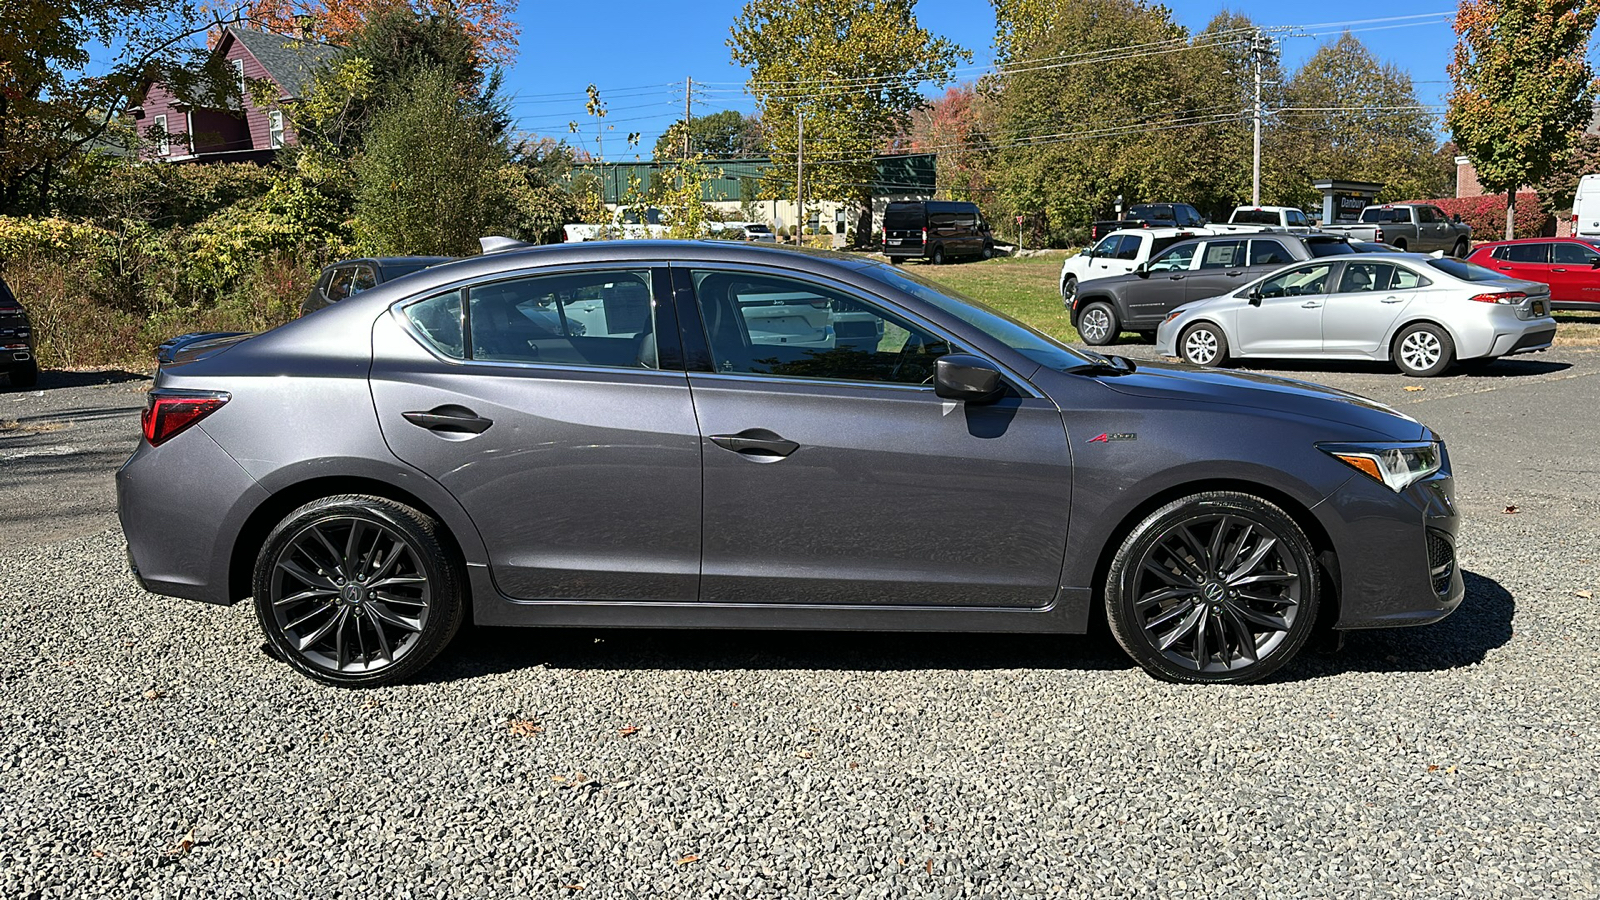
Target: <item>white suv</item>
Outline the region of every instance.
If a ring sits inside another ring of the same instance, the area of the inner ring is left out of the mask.
[[[1209,227],[1158,227],[1122,229],[1108,234],[1091,247],[1067,258],[1062,267],[1059,280],[1062,298],[1067,308],[1071,309],[1080,284],[1097,279],[1128,274],[1162,250],[1181,239],[1214,233]]]

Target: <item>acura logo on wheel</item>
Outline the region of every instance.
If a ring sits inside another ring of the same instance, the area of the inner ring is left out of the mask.
[[[1214,582],[1210,582],[1205,585],[1203,589],[1203,594],[1206,600],[1213,602],[1219,601],[1223,598],[1225,591],[1221,584]]]

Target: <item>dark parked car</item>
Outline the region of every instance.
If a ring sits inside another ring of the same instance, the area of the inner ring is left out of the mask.
[[[1132,205],[1124,218],[1117,220],[1105,220],[1093,222],[1091,226],[1091,238],[1095,240],[1120,229],[1151,227],[1199,227],[1207,224],[1207,220],[1191,205],[1183,203],[1151,203]]]
[[[34,354],[34,338],[31,323],[27,313],[4,280],[0,278],[0,373],[7,374],[12,388],[31,388],[36,384],[38,374],[37,361]]]
[[[302,315],[319,310],[366,290],[429,267],[452,261],[453,257],[431,256],[412,256],[408,257],[386,257],[345,260],[325,266],[315,284],[302,305]]]
[[[935,264],[942,264],[947,258],[968,257],[988,259],[993,255],[993,237],[990,227],[975,204],[967,202],[927,201],[901,201],[888,203],[883,220],[883,253],[895,264],[909,258],[924,258]]]
[[[1340,391],[1273,378],[1122,360],[1074,350],[931,282],[871,259],[722,242],[629,241],[508,250],[435,267],[260,335],[176,342],[154,380],[139,446],[117,475],[119,511],[136,576],[150,591],[225,605],[251,596],[271,649],[304,675],[339,685],[384,684],[416,673],[442,650],[468,615],[479,625],[1073,633],[1085,631],[1099,606],[1126,652],[1157,677],[1185,682],[1259,680],[1291,659],[1321,622],[1343,629],[1422,624],[1446,617],[1463,598],[1449,457],[1437,435],[1411,418]],[[795,302],[832,318],[824,336],[794,343],[772,311]],[[530,307],[586,320],[582,334],[525,315]]]
[[[1355,252],[1343,236],[1272,234],[1251,235],[1219,235],[1196,237],[1175,243],[1130,274],[1098,279],[1082,285],[1069,305],[1074,326],[1087,344],[1098,346],[1113,343],[1123,330],[1153,333],[1170,310],[1189,303],[1227,293],[1290,262]]]

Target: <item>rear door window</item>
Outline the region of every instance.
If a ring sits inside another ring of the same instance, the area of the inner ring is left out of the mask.
[[[1267,239],[1250,240],[1250,252],[1249,265],[1254,266],[1277,265],[1287,264],[1295,260],[1285,246],[1279,241]]]
[[[1357,293],[1387,290],[1393,275],[1394,266],[1384,263],[1364,263],[1352,262],[1346,264],[1338,288],[1338,293]]]
[[[1550,244],[1541,242],[1525,244],[1515,244],[1504,247],[1505,254],[1502,258],[1511,262],[1537,264],[1544,264],[1549,262]]]
[[[470,358],[484,361],[625,368],[659,368],[656,351],[651,272],[647,270],[608,270],[532,277],[472,285],[469,292]]]
[[[1150,272],[1165,272],[1186,270],[1190,267],[1199,244],[1183,244],[1173,247],[1152,261],[1149,267]]]
[[[1246,242],[1242,240],[1207,241],[1199,269],[1224,269],[1244,266]]]
[[[891,204],[886,208],[884,221],[886,230],[894,230],[919,231],[925,226],[924,207],[920,204],[908,203]]]
[[[1132,261],[1136,259],[1142,243],[1142,237],[1135,235],[1122,235],[1115,251],[1115,258],[1124,261]]]

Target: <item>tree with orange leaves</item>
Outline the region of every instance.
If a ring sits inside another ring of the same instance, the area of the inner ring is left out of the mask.
[[[517,0],[250,0],[241,12],[245,21],[260,28],[282,34],[311,37],[331,44],[345,44],[366,24],[395,10],[406,10],[418,16],[448,16],[457,19],[473,41],[482,62],[505,65],[514,59],[520,28],[512,18]]]
[[[1449,72],[1454,84],[1445,121],[1459,149],[1474,162],[1480,183],[1489,190],[1507,193],[1506,239],[1513,238],[1516,193],[1520,187],[1540,182],[1570,150],[1577,135],[1592,119],[1595,93],[1594,74],[1587,58],[1588,44],[1600,13],[1600,0],[1463,0],[1454,26],[1459,38]]]

